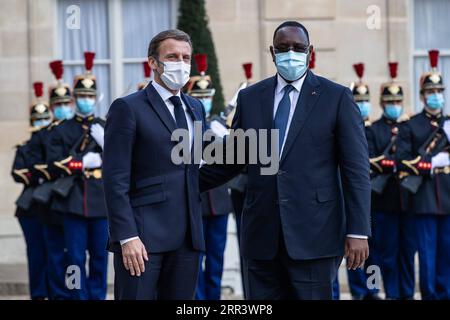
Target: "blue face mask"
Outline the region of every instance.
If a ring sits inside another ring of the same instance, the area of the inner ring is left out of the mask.
[[[403,111],[403,107],[401,105],[393,104],[386,104],[384,110],[384,114],[388,119],[393,120],[397,120],[401,115]]]
[[[72,107],[67,105],[57,105],[53,107],[53,113],[54,115],[57,120],[68,120],[73,118],[74,116],[74,111]]]
[[[81,114],[86,115],[93,113],[94,109],[95,101],[95,99],[91,98],[77,98],[76,101],[77,109]]]
[[[366,101],[359,101],[361,102],[357,102],[357,104],[360,110],[361,114],[364,119],[369,117],[371,109],[371,105],[370,102]]]
[[[33,127],[38,128],[48,126],[51,122],[51,120],[50,119],[46,119],[44,120],[37,120],[33,122]]]
[[[209,115],[211,111],[212,107],[212,98],[203,98],[199,100],[202,102],[202,103],[204,107],[206,114]]]
[[[429,108],[434,109],[439,109],[443,108],[444,104],[444,98],[443,93],[434,93],[426,96],[426,104]]]
[[[305,53],[295,52],[291,50],[289,51],[275,54],[275,62],[278,73],[286,80],[291,81],[295,81],[302,77],[305,73],[308,67],[307,62],[307,54]]]

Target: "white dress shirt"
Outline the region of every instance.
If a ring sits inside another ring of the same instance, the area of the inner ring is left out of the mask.
[[[289,93],[290,102],[291,102],[289,115],[287,124],[284,138],[280,154],[280,159],[282,154],[288,134],[291,122],[295,111],[303,84],[306,77],[306,74],[301,78],[288,84],[278,73],[277,75],[277,85],[275,89],[274,100],[273,117],[275,118],[278,106],[284,95],[284,90],[285,86],[289,84],[295,88]],[[368,237],[364,235],[347,234],[347,237],[361,239],[368,239]],[[300,108],[303,106],[299,106]]]
[[[153,80],[151,83],[160,96],[164,102],[170,113],[175,121],[174,104],[173,106],[172,102],[168,99],[174,95],[169,91]],[[187,107],[181,97],[180,91],[175,95],[180,98],[185,114],[188,126],[189,134],[190,145],[192,149],[194,137],[194,125],[193,120],[190,115],[187,111]],[[137,237],[132,237],[127,239],[121,240],[120,243],[122,245],[132,240],[138,239],[140,237],[136,236]]]

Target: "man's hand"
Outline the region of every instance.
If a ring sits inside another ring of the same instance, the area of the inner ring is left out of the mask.
[[[347,268],[355,270],[358,268],[363,266],[365,260],[368,258],[369,254],[368,239],[360,239],[347,237],[345,241],[345,257],[347,260]]]
[[[139,276],[145,271],[144,260],[148,262],[148,257],[147,252],[143,244],[140,239],[135,239],[127,242],[122,245],[122,250],[123,262],[126,270],[128,270],[132,276],[136,275]]]

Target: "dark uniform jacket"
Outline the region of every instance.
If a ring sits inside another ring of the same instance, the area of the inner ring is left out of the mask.
[[[390,175],[382,194],[372,193],[372,209],[374,212],[395,213],[403,212],[405,203],[407,200],[405,191],[401,189],[398,179],[393,171],[394,166],[391,168],[381,166],[381,160],[375,163],[382,168],[384,174],[390,174]],[[398,127],[404,123],[397,123],[383,116],[368,127],[366,133],[368,141],[369,153],[372,162],[374,159],[381,158],[385,150],[391,142],[391,139],[395,139],[398,133]],[[395,161],[396,139],[394,144],[390,150],[389,150],[388,157],[382,159]],[[380,174],[375,171],[374,175]]]
[[[412,213],[423,214],[450,214],[450,168],[438,168],[439,173],[431,174],[430,165],[432,156],[436,155],[443,148],[435,148],[425,155],[420,155],[420,150],[437,126],[443,127],[444,122],[450,118],[440,114],[436,116],[429,114],[425,110],[414,116],[400,128],[397,146],[397,161],[399,164],[399,170],[412,175],[419,175],[423,176],[423,181],[416,194],[410,194],[408,204],[408,211]],[[443,150],[449,151],[449,143],[442,129],[439,133],[440,138],[438,144],[443,143],[444,147]]]
[[[64,123],[56,127],[51,134],[47,160],[51,165],[49,169],[51,175],[58,179],[74,176],[74,182],[66,198],[55,193],[51,205],[51,209],[59,212],[76,214],[88,218],[95,218],[106,217],[106,208],[104,197],[101,168],[97,168],[82,170],[81,166],[83,156],[89,152],[102,153],[102,149],[90,135],[90,127],[95,123],[105,124],[103,120],[92,116],[86,117],[75,116],[73,119],[65,121]]]

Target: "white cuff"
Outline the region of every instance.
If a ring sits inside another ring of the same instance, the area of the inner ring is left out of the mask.
[[[137,236],[134,237],[128,238],[129,239],[120,240],[120,245],[122,245],[130,241],[135,240],[140,238]]]
[[[368,239],[368,236],[362,235],[350,234],[345,235],[350,238],[361,239]]]

